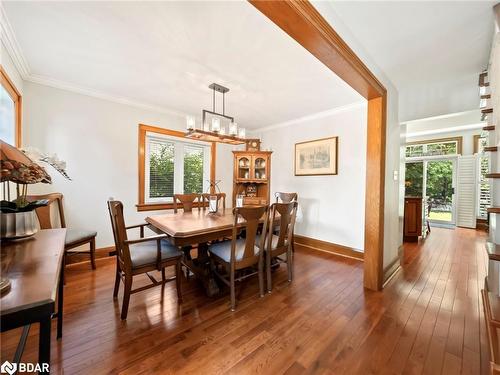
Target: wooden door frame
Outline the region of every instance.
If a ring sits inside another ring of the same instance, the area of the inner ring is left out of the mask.
[[[373,290],[382,290],[383,281],[384,210],[385,176],[386,119],[387,105],[387,92],[385,88],[314,7],[308,0],[271,1],[249,0],[249,2],[354,89],[368,101],[367,134],[366,190],[365,197],[365,237],[364,260],[364,287]]]

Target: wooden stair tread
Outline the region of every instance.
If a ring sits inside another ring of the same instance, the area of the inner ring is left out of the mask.
[[[495,126],[493,125],[487,125],[489,126],[484,126],[482,129],[482,130],[489,131],[495,130]]]
[[[488,213],[492,213],[496,214],[500,213],[500,207],[490,207],[486,209]]]
[[[500,178],[500,173],[489,173],[484,176],[487,178]]]
[[[498,148],[497,146],[486,146],[485,148],[484,146],[484,151],[487,152],[496,152]]]
[[[488,255],[489,259],[493,260],[500,261],[500,245],[487,241],[485,245]]]

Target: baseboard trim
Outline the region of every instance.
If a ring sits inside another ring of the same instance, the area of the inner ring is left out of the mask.
[[[398,254],[389,264],[389,265],[384,268],[383,275],[384,273],[383,284],[384,286],[392,279],[401,268],[401,257],[403,246],[401,245],[398,249]]]
[[[303,247],[308,249],[312,249],[318,251],[324,252],[362,261],[364,260],[364,253],[356,250],[356,249],[349,247],[333,243],[299,235],[294,235],[294,240],[295,246]]]
[[[71,255],[66,257],[66,264],[68,265],[72,264],[85,263],[89,263],[90,261],[90,255],[88,254],[73,254]],[[96,260],[109,257],[110,252],[115,250],[115,246],[110,246],[106,247],[98,248],[96,250],[96,255],[95,253]]]

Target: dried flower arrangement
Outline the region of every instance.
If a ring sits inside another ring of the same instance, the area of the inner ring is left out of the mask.
[[[0,211],[3,213],[28,212],[48,203],[44,200],[32,202],[28,202],[26,198],[28,193],[28,185],[38,183],[51,183],[52,181],[50,176],[39,162],[48,164],[66,178],[71,180],[66,171],[66,163],[58,159],[57,155],[51,155],[45,154],[34,148],[18,149],[1,140],[0,141],[0,151],[1,157],[0,161],[1,177],[1,181],[3,184],[3,195],[4,199],[0,203]],[[16,184],[16,199],[11,201],[9,181]]]

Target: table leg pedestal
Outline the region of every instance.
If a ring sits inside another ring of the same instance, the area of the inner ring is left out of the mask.
[[[198,244],[198,256],[193,259],[188,255],[190,248],[183,249],[185,254],[184,258],[183,263],[202,283],[205,289],[207,296],[211,297],[215,296],[219,294],[220,290],[216,282],[214,275],[210,269],[210,260],[207,249],[208,249],[207,244]]]

